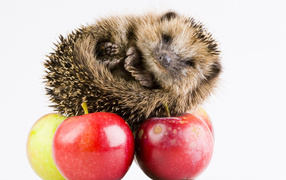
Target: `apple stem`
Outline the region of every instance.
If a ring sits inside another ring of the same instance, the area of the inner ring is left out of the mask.
[[[87,103],[85,102],[84,101],[81,105],[83,109],[85,114],[89,114],[87,106]]]
[[[171,117],[169,109],[167,103],[164,104],[166,110],[167,116],[167,117]]]

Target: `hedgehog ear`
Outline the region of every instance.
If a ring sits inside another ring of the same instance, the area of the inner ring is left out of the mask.
[[[170,11],[166,13],[161,17],[161,19],[159,20],[164,21],[165,20],[170,21],[170,20],[175,18],[179,16],[178,15],[177,13],[173,11]]]
[[[210,68],[211,70],[210,69],[210,74],[206,76],[206,79],[210,80],[209,81],[215,78],[221,73],[222,69],[221,64],[218,62],[216,62],[212,64]]]

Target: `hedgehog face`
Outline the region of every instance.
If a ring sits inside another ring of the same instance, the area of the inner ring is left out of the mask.
[[[160,86],[166,88],[174,89],[178,91],[185,89],[187,94],[192,88],[197,88],[203,81],[207,81],[216,78],[220,72],[219,51],[217,50],[215,41],[212,39],[211,35],[206,32],[201,25],[194,22],[193,19],[178,17],[177,13],[168,12],[156,21],[159,23],[151,23],[144,26],[144,31],[138,33],[138,46],[142,53],[142,55],[146,62],[147,69],[153,74],[155,79]],[[153,20],[149,22],[154,22]]]

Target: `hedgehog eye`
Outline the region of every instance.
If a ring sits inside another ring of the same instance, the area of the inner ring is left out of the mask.
[[[171,36],[163,34],[162,37],[162,39],[164,43],[168,43],[171,39]]]
[[[190,67],[194,67],[195,65],[195,63],[193,59],[191,57],[190,59],[186,59],[185,64]]]

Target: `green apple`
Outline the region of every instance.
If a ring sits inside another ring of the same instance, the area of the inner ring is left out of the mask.
[[[56,130],[60,123],[66,119],[67,117],[56,114],[47,114],[39,119],[32,127],[29,133],[27,141],[26,149],[29,162],[32,168],[38,176],[45,180],[64,180],[64,177],[60,173],[57,168],[53,160],[52,155],[52,147],[53,137]]]

